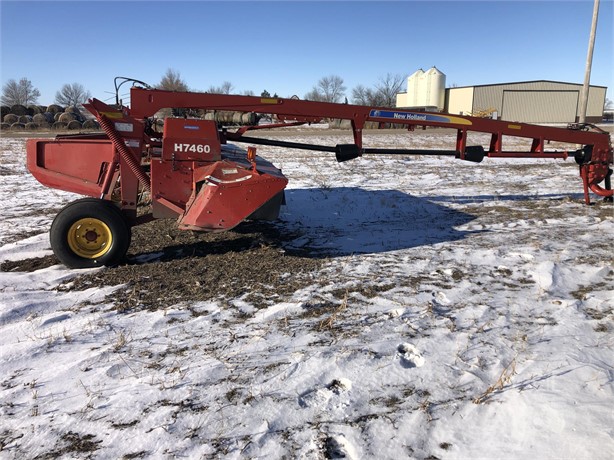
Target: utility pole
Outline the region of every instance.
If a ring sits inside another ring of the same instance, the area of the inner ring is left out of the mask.
[[[586,123],[586,115],[588,103],[590,80],[590,76],[592,64],[592,60],[596,31],[599,6],[599,0],[594,0],[594,5],[591,30],[588,49],[584,82],[581,95],[580,106],[579,123]]]

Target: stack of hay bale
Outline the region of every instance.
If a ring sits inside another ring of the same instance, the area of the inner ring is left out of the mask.
[[[99,125],[95,119],[89,119],[85,118],[79,109],[74,106],[64,108],[55,104],[48,106],[31,105],[27,107],[22,105],[4,106],[1,107],[1,116],[2,122],[0,126],[1,130],[30,130],[43,129],[64,130],[99,129]]]

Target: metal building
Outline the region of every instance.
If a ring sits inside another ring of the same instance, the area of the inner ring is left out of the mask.
[[[504,120],[533,123],[563,123],[578,122],[582,85],[571,83],[543,80],[451,88],[446,89],[446,98],[445,111],[454,114],[459,114],[496,117]],[[590,85],[586,122],[602,122],[607,87]]]

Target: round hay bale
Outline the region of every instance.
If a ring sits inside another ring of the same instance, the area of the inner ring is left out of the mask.
[[[3,117],[3,121],[8,124],[11,125],[14,123],[18,122],[19,118],[20,117],[14,114],[10,113]]]
[[[53,124],[52,123],[56,120],[54,120],[54,114],[50,112],[45,112],[43,115],[45,116],[47,123]]]
[[[41,105],[38,106],[39,110],[39,113],[45,113],[47,110],[47,106]]]
[[[243,114],[239,112],[234,112],[232,118],[232,123],[237,124],[241,124],[242,120],[242,116]]]
[[[52,104],[47,107],[47,112],[49,112],[55,114],[59,112],[63,112],[64,110],[62,107],[56,104]]]
[[[49,129],[51,128],[51,124],[45,121],[38,123],[36,123],[37,125],[40,129]]]
[[[67,125],[67,123],[59,121],[53,122],[52,129],[57,130],[65,130]]]
[[[28,113],[28,114],[34,116],[32,115],[38,114],[44,112],[44,110],[41,110],[41,107],[36,105],[31,105],[27,107]]]
[[[68,123],[75,120],[76,118],[74,114],[69,112],[65,112],[60,114],[56,121],[58,121]]]
[[[24,125],[30,122],[32,122],[32,117],[28,115],[22,115],[24,116],[20,116],[18,121],[19,123],[23,123]]]
[[[86,120],[82,125],[82,128],[85,129],[99,129],[100,127],[98,122],[96,121],[98,120],[91,119],[90,120]]]
[[[38,129],[38,125],[36,123],[30,122],[26,124],[25,125],[25,129],[28,130],[34,130]]]
[[[10,129],[10,124],[2,122],[1,124],[0,122],[0,130],[6,130]]]
[[[48,122],[46,116],[42,113],[36,113],[32,118],[32,120],[33,122],[39,124]]]
[[[228,123],[229,124],[233,122],[233,118],[235,113],[234,111],[219,111],[218,113],[217,111],[218,120],[224,123]]]
[[[25,129],[25,125],[22,123],[17,122],[12,124],[11,125],[11,130],[17,130],[15,131],[23,130]]]
[[[62,112],[57,112],[55,113],[54,114],[54,121],[59,121],[60,116],[64,113]]]
[[[66,128],[70,130],[78,130],[82,128],[82,123],[77,120],[73,120],[68,123]]]
[[[334,119],[336,120],[331,120],[332,122],[333,123],[329,122],[328,125],[329,128],[337,129],[348,129],[352,127],[350,120],[344,120]]]
[[[11,106],[11,110],[10,108],[11,113],[12,113],[19,116],[26,115],[28,112],[26,107],[22,105],[18,104]]]
[[[70,107],[66,107],[64,111],[67,113],[72,113],[80,115],[80,110],[75,106],[68,106]]]
[[[257,124],[257,117],[255,112],[249,112],[247,113],[243,113],[241,118],[242,124],[251,126]]]
[[[0,108],[0,119],[1,119],[5,118],[3,117],[10,113],[10,107],[5,105],[2,105]]]

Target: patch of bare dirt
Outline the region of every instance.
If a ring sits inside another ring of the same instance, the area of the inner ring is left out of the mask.
[[[31,272],[49,267],[60,263],[54,255],[50,255],[44,257],[27,259],[14,261],[5,261],[0,264],[0,272]]]
[[[324,260],[311,257],[307,254],[286,251],[283,247],[283,242],[293,239],[296,235],[281,233],[273,223],[243,223],[234,230],[222,233],[185,232],[178,230],[174,221],[159,220],[133,228],[133,237],[126,264],[79,276],[59,289],[81,290],[93,287],[124,285],[108,297],[119,311],[147,309],[154,310],[182,302],[204,301],[221,298],[231,299],[249,295],[249,301],[258,308],[264,307],[314,282],[315,275]]]

